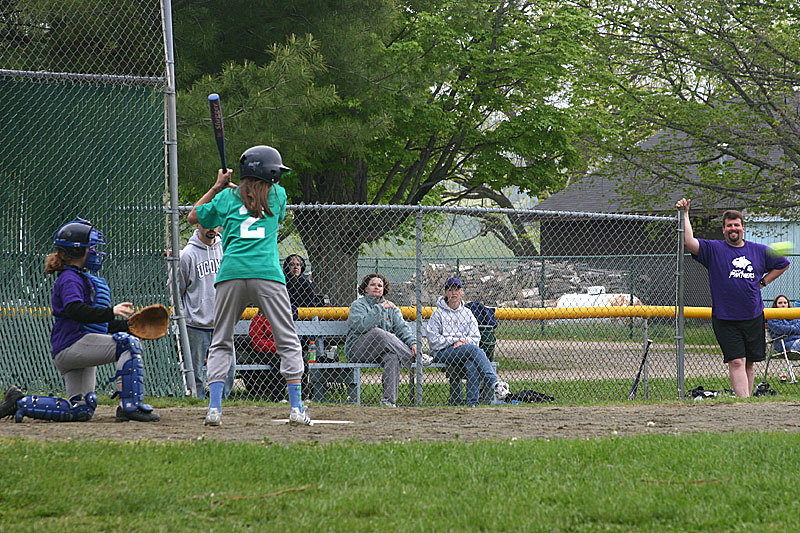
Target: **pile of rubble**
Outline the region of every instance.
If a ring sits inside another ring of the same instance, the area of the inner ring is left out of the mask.
[[[532,259],[499,265],[491,265],[483,263],[429,264],[424,269],[422,289],[422,301],[431,306],[443,293],[443,286],[446,279],[453,276],[460,278],[465,288],[465,301],[478,300],[489,306],[504,307],[553,307],[558,297],[566,293],[587,293],[588,287],[603,285],[608,293],[626,293],[630,291],[629,272],[622,270],[610,270],[570,261],[556,262],[550,261],[543,263]],[[417,279],[415,273],[409,282],[392,284],[392,300],[403,305],[413,305],[416,298]]]

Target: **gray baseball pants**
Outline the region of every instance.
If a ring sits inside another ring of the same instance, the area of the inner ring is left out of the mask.
[[[398,390],[401,366],[410,369],[411,363],[415,359],[410,347],[400,340],[396,335],[376,327],[364,334],[355,341],[352,348],[349,360],[356,363],[381,363],[383,367],[382,379],[383,391],[383,398],[396,405],[398,398]]]
[[[248,305],[255,305],[260,309],[271,325],[274,341],[281,359],[280,372],[286,380],[301,379],[303,374],[303,362],[301,346],[294,326],[288,294],[284,284],[262,279],[249,278],[227,280],[216,284],[215,315],[215,326],[211,345],[208,352],[207,369],[208,383],[224,382],[233,358],[234,351],[233,338],[234,328]]]

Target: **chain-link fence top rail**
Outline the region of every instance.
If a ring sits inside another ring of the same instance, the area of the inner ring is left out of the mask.
[[[357,288],[364,275],[375,271],[385,277],[390,289],[385,298],[407,311],[420,305],[425,311],[420,324],[408,319],[408,326],[425,352],[430,352],[426,336],[427,319],[443,292],[445,279],[458,276],[464,286],[464,303],[476,301],[507,314],[491,332],[496,339],[490,351],[499,378],[511,382],[512,390],[533,389],[562,399],[621,398],[636,372],[647,335],[657,341],[649,355],[651,380],[650,393],[675,398],[675,319],[610,318],[541,320],[524,310],[557,307],[607,307],[637,305],[676,305],[677,218],[494,209],[397,206],[368,206],[290,205],[279,245],[282,259],[297,253],[303,260],[302,276],[313,282],[314,298],[293,302],[300,308],[319,302],[346,310],[358,297]],[[434,369],[424,371],[424,404],[457,403],[447,373]],[[381,396],[381,368],[362,370],[362,402],[377,403]],[[337,346],[336,361],[347,362],[353,356],[344,350],[345,336],[338,336],[325,346]],[[242,334],[236,348],[248,352],[250,339]],[[181,241],[185,243],[194,229],[184,222]],[[514,255],[511,249],[527,251],[526,255]],[[408,374],[401,371],[402,391]],[[244,361],[252,364],[252,354],[245,354]],[[401,391],[399,401],[406,403],[408,397]]]
[[[0,386],[16,383],[32,391],[63,392],[63,384],[50,359],[49,333],[53,322],[48,310],[55,276],[44,276],[44,259],[53,249],[53,235],[62,224],[78,217],[89,219],[106,236],[108,255],[100,274],[109,280],[113,302],[132,301],[137,307],[156,302],[167,303],[166,288],[167,273],[163,257],[166,229],[164,213],[165,172],[164,157],[164,91],[166,70],[160,5],[159,1],[121,0],[113,2],[94,0],[30,0],[5,3],[0,15],[0,114],[2,118],[0,164],[4,185],[0,190],[4,214],[0,220],[0,270],[4,282],[0,288]],[[145,343],[150,392],[161,394],[181,393],[179,370],[174,369],[174,339]],[[107,377],[112,368],[102,368],[100,378]],[[98,389],[106,387],[98,378]]]

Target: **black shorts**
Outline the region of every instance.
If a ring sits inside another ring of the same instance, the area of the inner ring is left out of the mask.
[[[723,353],[725,363],[741,358],[746,357],[747,362],[759,362],[765,360],[765,327],[764,316],[761,315],[751,320],[727,320],[712,318],[712,324],[714,333]]]

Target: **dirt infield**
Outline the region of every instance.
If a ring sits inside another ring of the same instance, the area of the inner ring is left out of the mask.
[[[297,427],[274,421],[288,416],[288,407],[233,406],[224,408],[223,425],[215,429],[202,426],[206,408],[202,407],[159,409],[162,419],[159,423],[116,423],[112,407],[100,406],[92,421],[85,423],[58,423],[26,419],[19,424],[8,418],[0,422],[0,437],[18,437],[53,440],[86,439],[181,441],[212,439],[229,442],[290,443],[301,441],[327,443],[352,439],[363,442],[424,441],[530,438],[596,438],[617,435],[652,434],[677,434],[703,432],[726,432],[752,430],[800,431],[800,402],[724,402],[706,401],[647,405],[585,406],[557,406],[523,405],[471,408],[391,408],[315,405],[310,408],[314,420],[348,420],[352,424],[318,424],[312,427]]]

